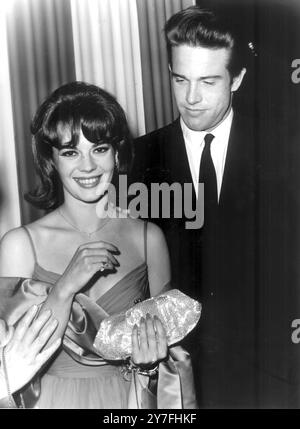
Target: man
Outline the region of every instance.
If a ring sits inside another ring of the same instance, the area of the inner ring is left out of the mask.
[[[212,13],[194,6],[173,15],[166,24],[165,31],[173,89],[180,116],[175,122],[136,140],[133,178],[151,187],[151,183],[193,183],[193,194],[190,203],[195,205],[198,194],[198,182],[204,182],[204,227],[195,230],[186,228],[186,218],[154,219],[164,230],[168,243],[171,256],[173,286],[200,300],[204,306],[199,327],[190,337],[186,344],[192,355],[200,407],[253,407],[257,406],[256,337],[256,281],[258,269],[255,251],[257,235],[256,204],[256,145],[259,144],[253,122],[240,116],[232,107],[233,94],[239,89],[247,72],[243,62],[243,50],[234,34]]]

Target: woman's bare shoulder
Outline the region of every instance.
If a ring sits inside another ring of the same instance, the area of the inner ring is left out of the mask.
[[[51,225],[54,225],[53,213],[50,214],[26,225],[12,229],[3,236],[0,243],[0,275],[5,276],[11,276],[28,277],[32,274],[36,260],[36,252],[35,243],[49,239],[51,235],[49,232]]]
[[[4,247],[9,247],[13,248],[16,246],[20,246],[28,241],[28,235],[24,227],[20,226],[21,227],[17,227],[10,230],[4,234],[1,240],[1,247],[6,246]]]
[[[33,269],[35,261],[35,256],[30,239],[26,230],[24,227],[17,227],[7,232],[2,238],[0,244],[0,276],[15,276],[22,277],[29,276]]]
[[[53,242],[57,240],[57,238],[61,232],[61,225],[60,218],[57,212],[58,211],[54,211],[27,225],[26,226],[27,230],[28,230],[31,237],[37,248],[38,254],[41,249],[49,246],[49,243],[53,244]]]

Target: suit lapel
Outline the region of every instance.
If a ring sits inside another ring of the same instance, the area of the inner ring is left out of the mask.
[[[253,169],[253,159],[254,143],[251,137],[253,130],[245,120],[237,114],[235,114],[230,133],[226,158],[219,203],[219,208],[224,207],[227,203],[231,205],[240,204],[246,197],[252,189]]]
[[[184,140],[180,124],[180,120],[178,118],[172,125],[171,131],[168,137],[168,141],[166,146],[166,153],[167,157],[170,161],[170,169],[172,173],[172,179],[181,183],[187,183],[192,182],[192,178],[189,166],[187,154]]]
[[[171,172],[171,178],[172,182],[177,182],[181,184],[190,183],[192,184],[192,198],[194,202],[196,197],[196,196],[189,164],[184,140],[182,130],[180,124],[180,119],[178,118],[172,125],[165,148],[166,152],[166,159],[169,160],[169,168]]]

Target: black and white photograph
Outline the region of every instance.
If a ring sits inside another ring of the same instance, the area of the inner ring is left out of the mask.
[[[0,409],[46,409],[99,410],[98,423],[200,423],[203,410],[299,410],[300,406],[300,0],[12,0],[0,3]]]

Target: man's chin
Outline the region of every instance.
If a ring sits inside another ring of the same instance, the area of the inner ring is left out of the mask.
[[[190,130],[197,131],[203,131],[207,130],[210,126],[210,125],[199,121],[191,120],[186,120],[184,119],[185,124]]]

